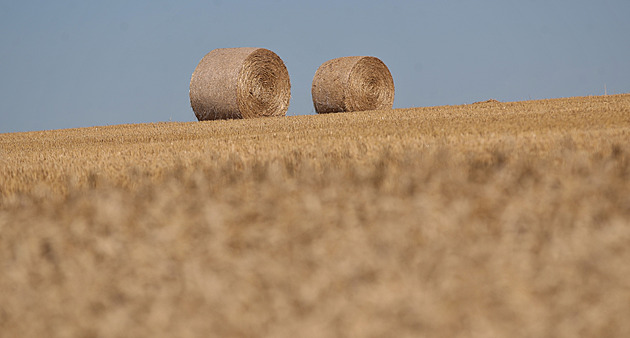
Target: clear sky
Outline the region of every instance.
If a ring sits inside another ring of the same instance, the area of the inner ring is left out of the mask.
[[[335,57],[358,55],[377,56],[389,67],[396,84],[394,108],[461,104],[490,99],[509,101],[604,94],[605,86],[609,94],[630,92],[630,0],[537,0],[347,1],[337,0],[299,1],[94,1],[90,0],[18,1],[0,0],[0,133],[130,123],[169,121],[195,121],[188,95],[190,77],[200,59],[211,49],[229,47],[262,47],[272,50],[283,59],[291,76],[292,94],[288,115],[314,114],[310,91],[313,74],[322,62]]]

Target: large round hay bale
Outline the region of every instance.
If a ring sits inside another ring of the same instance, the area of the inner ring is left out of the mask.
[[[266,116],[282,116],[286,115],[290,99],[290,81],[288,72],[282,60],[272,51],[261,48],[224,48],[213,50],[203,57],[192,74],[189,93],[191,106],[198,120],[206,120],[240,118],[250,118]]]
[[[338,58],[327,61],[318,68],[313,79],[312,88],[312,98],[317,113],[327,113],[357,111],[385,109],[392,109],[394,99],[394,81],[387,67],[379,58],[366,56],[351,56]]]

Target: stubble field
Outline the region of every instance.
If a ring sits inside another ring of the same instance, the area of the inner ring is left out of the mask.
[[[275,337],[630,337],[630,117],[630,94],[507,103],[485,102],[468,105],[246,120],[109,126],[0,135],[0,337],[119,337],[123,336],[230,337],[270,336]]]

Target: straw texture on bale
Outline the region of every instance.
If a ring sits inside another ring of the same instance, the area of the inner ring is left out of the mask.
[[[385,109],[392,109],[394,99],[394,81],[387,67],[379,58],[366,56],[351,56],[333,59],[325,62],[317,70],[313,79],[312,88],[312,96],[315,109],[318,114],[327,113],[357,111]]]
[[[198,120],[207,120],[241,118],[252,118],[266,116],[282,116],[286,115],[290,99],[290,81],[288,72],[282,60],[272,51],[261,48],[224,48],[213,50],[203,57],[192,74],[189,91],[191,106]]]

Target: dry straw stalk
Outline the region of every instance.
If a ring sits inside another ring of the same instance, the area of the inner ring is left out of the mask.
[[[207,120],[241,118],[252,118],[266,116],[282,116],[286,115],[290,99],[290,81],[288,72],[282,60],[272,51],[261,48],[224,48],[213,50],[203,57],[192,74],[190,85],[190,98],[191,106],[198,120]]]
[[[325,62],[317,70],[313,79],[312,88],[312,99],[317,113],[327,113],[357,111],[385,109],[392,109],[394,99],[394,81],[387,67],[379,58],[366,56],[352,56],[333,59]]]

